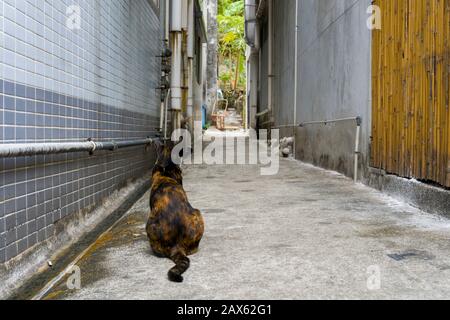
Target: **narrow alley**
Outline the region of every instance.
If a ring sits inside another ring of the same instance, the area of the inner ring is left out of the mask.
[[[450,0],[391,1],[387,0],[73,0],[0,0],[0,300],[158,300],[170,300],[172,310],[159,305],[164,314],[195,315],[176,311],[178,301],[185,306],[198,300],[271,300],[261,307],[274,307],[264,316],[280,315],[275,300],[384,300],[450,299]]]
[[[193,166],[185,169],[185,187],[193,205],[201,209],[205,217],[207,228],[200,252],[191,257],[191,269],[186,273],[184,285],[167,282],[166,274],[173,262],[152,256],[145,232],[145,226],[149,210],[149,193],[144,195],[112,230],[104,234],[76,264],[81,270],[81,290],[69,290],[66,284],[68,275],[64,277],[44,295],[45,299],[362,299],[446,298],[450,292],[450,258],[447,253],[450,248],[450,221],[425,213],[391,198],[339,174],[310,166],[294,160],[286,159],[281,161],[280,174],[261,178],[258,166]],[[373,287],[370,282],[371,270],[379,270],[380,282]]]

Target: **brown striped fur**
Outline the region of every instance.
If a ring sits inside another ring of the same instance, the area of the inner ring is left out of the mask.
[[[157,142],[157,149],[158,159],[152,174],[152,182],[150,204],[151,211],[146,229],[152,250],[156,255],[169,258],[176,264],[168,273],[169,280],[176,282],[183,282],[182,274],[189,268],[190,262],[188,256],[197,252],[204,232],[204,221],[200,211],[193,208],[189,202],[186,193],[183,188],[182,173],[180,167],[172,162],[171,155],[173,146],[170,142],[163,145]]]

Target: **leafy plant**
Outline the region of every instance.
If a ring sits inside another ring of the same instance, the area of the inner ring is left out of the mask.
[[[244,35],[244,25],[245,21],[244,14],[244,0],[219,0],[218,13],[219,41],[219,59],[220,63],[219,76],[221,83],[222,89],[226,90],[229,86],[233,91],[245,90],[245,55],[246,45]]]

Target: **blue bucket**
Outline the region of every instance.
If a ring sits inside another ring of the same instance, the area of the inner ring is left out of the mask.
[[[206,127],[207,113],[207,109],[205,105],[203,105],[202,108],[202,128],[205,128]]]

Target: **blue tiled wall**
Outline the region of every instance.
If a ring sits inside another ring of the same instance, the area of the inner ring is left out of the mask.
[[[123,0],[105,1],[83,0],[0,0],[0,72],[0,143],[83,141],[89,138],[97,140],[128,140],[153,136],[159,123],[159,94],[155,89],[158,85],[160,70],[158,57],[161,43],[158,16],[148,0]],[[61,219],[98,203],[130,178],[139,176],[152,166],[152,154],[140,147],[114,153],[98,152],[91,156],[83,153],[10,159],[0,159],[0,263],[7,261],[55,234],[55,227]],[[66,23],[69,17],[66,11],[71,4],[80,8],[80,29],[69,29]]]

